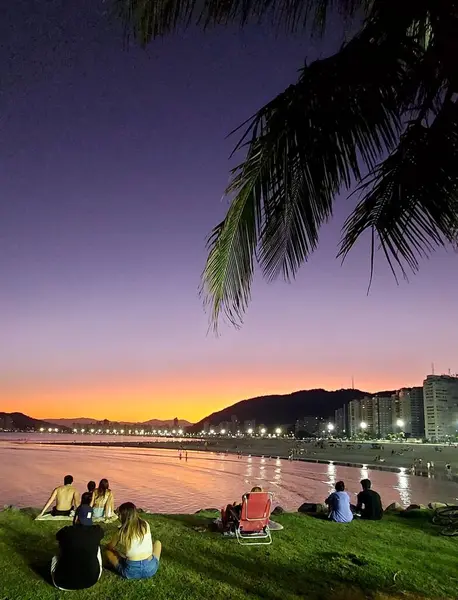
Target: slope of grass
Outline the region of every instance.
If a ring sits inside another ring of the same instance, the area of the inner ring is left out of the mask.
[[[163,554],[160,568],[156,576],[146,581],[126,581],[105,569],[98,584],[88,590],[70,593],[75,600],[144,600],[244,599],[293,600],[306,597],[315,600],[356,600],[364,598],[455,598],[458,587],[458,572],[456,566],[457,538],[443,538],[425,515],[415,519],[388,516],[381,522],[354,522],[348,525],[337,524],[298,514],[286,514],[275,518],[285,526],[283,531],[273,533],[273,545],[263,547],[240,547],[234,538],[225,538],[209,529],[210,515],[147,515],[154,537],[163,541]],[[65,522],[35,522],[29,514],[17,511],[5,511],[0,514],[0,600],[55,600],[69,595],[53,588],[48,581],[49,560],[56,551],[55,533]],[[107,524],[105,541],[109,538],[115,527]]]

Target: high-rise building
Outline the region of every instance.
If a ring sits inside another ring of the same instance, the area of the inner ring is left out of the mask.
[[[343,435],[341,434],[349,435],[348,407],[348,405],[344,405],[343,407],[335,411],[335,421],[334,423],[335,427],[335,431],[337,435]]]
[[[393,410],[395,405],[392,396],[374,396],[372,400],[373,422],[374,420],[373,431],[374,435],[384,438],[393,432]]]
[[[354,436],[361,432],[361,409],[359,400],[353,400],[348,403],[348,427],[350,436]]]
[[[443,441],[448,435],[456,434],[456,420],[458,416],[458,377],[447,375],[428,375],[423,383],[424,412],[425,418],[425,434],[426,438],[432,441]]]
[[[372,397],[366,397],[360,400],[360,423],[365,423],[366,427],[365,427],[364,431],[370,435],[377,435],[377,406]],[[360,429],[361,431],[361,424]]]
[[[395,395],[395,399],[399,407],[399,412],[393,416],[395,426],[398,419],[402,421],[403,425],[402,429],[407,437],[423,438],[425,434],[424,405],[423,394],[423,387],[413,387],[411,388],[403,388],[397,391]]]

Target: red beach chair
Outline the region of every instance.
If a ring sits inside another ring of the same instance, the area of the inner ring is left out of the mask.
[[[236,531],[236,535],[238,542],[242,545],[267,545],[272,543],[271,533],[269,527],[269,520],[271,511],[273,495],[271,492],[252,492],[245,494],[242,498],[242,505],[240,519]]]

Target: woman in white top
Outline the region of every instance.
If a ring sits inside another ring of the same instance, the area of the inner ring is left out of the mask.
[[[101,517],[109,518],[113,516],[114,510],[114,497],[112,492],[109,487],[109,483],[107,479],[101,479],[98,488],[93,492],[91,505],[93,508],[93,518],[103,518]]]
[[[129,502],[122,504],[118,510],[119,517],[121,524],[117,533],[108,545],[107,553],[107,559],[117,572],[126,579],[142,579],[151,577],[157,572],[162,546],[160,541],[152,542],[150,527],[148,522],[140,518],[134,504]],[[121,548],[122,554],[116,551],[117,547]]]

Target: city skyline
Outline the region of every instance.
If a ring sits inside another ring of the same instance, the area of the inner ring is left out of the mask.
[[[208,321],[197,292],[205,257],[205,237],[224,214],[226,205],[219,201],[233,163],[227,159],[237,139],[224,136],[289,83],[304,60],[320,56],[320,49],[299,36],[275,35],[264,27],[218,29],[204,33],[193,30],[153,44],[146,52],[134,47],[123,50],[121,26],[106,20],[100,6],[87,0],[76,6],[32,1],[26,7],[16,6],[5,16],[5,34],[0,55],[8,70],[4,77],[1,173],[3,202],[0,223],[0,270],[3,282],[0,294],[0,409],[5,412],[20,411],[38,418],[84,416],[124,420],[178,417],[194,421],[240,400],[256,396],[319,387],[333,390],[351,386],[352,374],[359,389],[373,391],[419,385],[433,360],[439,373],[454,369],[458,343],[453,326],[457,293],[456,254],[438,250],[409,281],[397,285],[383,260],[377,260],[373,283],[368,296],[370,243],[362,240],[342,267],[335,258],[342,224],[351,200],[338,203],[333,220],[325,226],[319,249],[292,284],[268,284],[257,278],[243,328],[238,331],[222,324],[219,339],[208,333]]]

